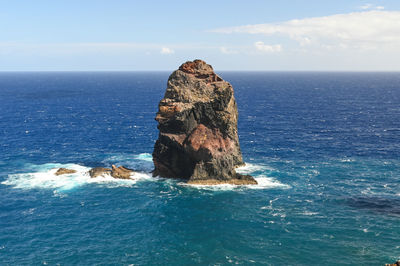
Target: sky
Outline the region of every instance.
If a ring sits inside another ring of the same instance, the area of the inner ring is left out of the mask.
[[[301,0],[255,0],[239,1],[233,0],[169,1],[79,0],[64,0],[6,1],[0,0],[0,71],[144,71],[173,70],[186,61],[201,58],[218,70],[261,71],[400,71],[400,0]]]

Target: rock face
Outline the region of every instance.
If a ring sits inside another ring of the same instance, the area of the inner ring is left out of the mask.
[[[55,175],[60,176],[58,175],[71,174],[76,173],[76,170],[63,168],[59,168],[55,173]]]
[[[170,75],[165,95],[159,104],[159,110],[155,118],[158,123],[159,137],[155,144],[153,155],[154,168],[153,175],[163,177],[183,179],[194,184],[219,184],[223,183],[240,184],[258,184],[251,176],[236,173],[235,168],[244,164],[240,150],[237,129],[238,111],[231,84],[225,81],[216,74],[211,66],[200,60],[195,60],[191,62],[186,62]]]

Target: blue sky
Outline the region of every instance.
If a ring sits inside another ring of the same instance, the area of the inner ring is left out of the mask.
[[[90,1],[42,1],[0,1],[0,71],[10,71],[139,70],[173,70],[185,61],[200,58],[205,60],[219,70],[279,70],[400,71],[400,0],[382,0],[368,1],[354,0],[316,1],[312,0],[248,1],[118,1]]]

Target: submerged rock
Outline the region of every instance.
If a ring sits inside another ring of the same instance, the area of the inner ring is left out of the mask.
[[[112,166],[111,176],[118,179],[130,179],[131,175],[133,172],[134,171],[130,169],[123,166],[115,167],[117,166],[113,165]]]
[[[165,95],[159,104],[159,110],[155,118],[158,122],[159,136],[153,151],[153,160],[155,167],[152,175],[164,177],[183,179],[193,184],[220,184],[224,183],[237,184],[257,184],[256,180],[250,176],[246,176],[236,173],[235,168],[244,164],[242,158],[237,131],[237,124],[238,114],[237,107],[232,86],[214,73],[213,68],[200,59],[192,62],[186,62],[170,75]]]
[[[71,169],[63,168],[59,168],[55,173],[55,175],[60,176],[58,175],[71,174],[75,173],[78,171]]]
[[[110,168],[96,167],[94,168],[90,170],[89,169],[89,174],[91,178],[95,178],[99,176],[101,176],[107,174],[111,174],[111,170]]]

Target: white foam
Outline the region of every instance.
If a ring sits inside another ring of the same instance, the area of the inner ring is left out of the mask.
[[[312,216],[320,214],[317,212],[305,211],[301,214],[308,216]]]
[[[212,190],[217,191],[252,189],[286,189],[291,188],[289,185],[281,183],[274,178],[265,176],[265,172],[275,170],[267,165],[259,164],[246,163],[245,166],[239,167],[236,170],[238,173],[246,175],[253,175],[256,180],[258,184],[256,185],[233,185],[229,184],[209,185],[199,185],[183,183],[183,182],[178,183],[179,185],[188,186],[200,189]]]
[[[14,187],[20,189],[52,189],[55,196],[63,197],[68,195],[61,193],[65,191],[89,184],[94,184],[103,185],[110,188],[119,187],[132,187],[138,180],[145,180],[171,182],[175,185],[179,185],[188,186],[200,189],[216,190],[269,189],[287,189],[291,186],[281,183],[277,179],[260,174],[273,169],[265,165],[257,164],[248,164],[237,169],[237,172],[243,174],[254,174],[255,178],[258,183],[257,185],[242,185],[240,186],[227,184],[213,185],[192,185],[174,180],[152,177],[148,172],[135,172],[130,179],[116,179],[107,174],[92,179],[87,172],[91,169],[83,165],[73,164],[48,163],[43,165],[28,164],[23,168],[30,169],[25,173],[11,174],[2,184]],[[137,155],[114,155],[105,160],[119,161],[134,160],[149,162],[153,161],[151,153],[142,153]],[[64,168],[76,170],[76,173],[56,176],[55,173],[59,168]]]
[[[286,189],[290,188],[290,186],[279,182],[276,179],[264,176],[255,177],[255,178],[258,184],[256,185],[233,185],[229,184],[207,185],[200,185],[183,183],[183,182],[177,183],[180,185],[185,186],[189,186],[194,188],[210,190],[219,191],[224,190],[222,191],[231,190],[256,189]]]
[[[260,164],[256,164],[246,163],[245,166],[238,167],[236,170],[238,173],[243,174],[250,174],[261,171],[265,171],[269,170],[270,171],[274,169],[270,167],[265,165]]]
[[[341,161],[339,162],[355,162],[355,160],[351,158],[344,158],[339,160]]]
[[[135,156],[134,158],[140,160],[151,162],[152,162],[152,155],[149,153],[142,153],[140,154]]]
[[[114,154],[108,155],[105,159],[101,160],[104,165],[110,165],[112,164],[123,165],[133,169],[144,171],[150,171],[155,168],[154,167],[152,161],[152,155],[149,153],[143,153],[139,154]]]
[[[285,184],[284,184],[280,182],[274,178],[263,176],[258,176],[260,177],[255,177],[255,178],[258,183],[258,185],[249,185],[254,189],[269,189],[274,188],[287,189],[291,188],[289,185]]]
[[[31,165],[32,172],[8,175],[8,177],[2,184],[11,186],[20,189],[53,189],[55,196],[61,195],[58,192],[69,190],[88,184],[94,183],[104,185],[108,187],[131,187],[139,180],[148,179],[152,179],[150,175],[146,173],[136,172],[132,175],[131,179],[115,179],[109,175],[105,175],[94,178],[91,178],[88,173],[91,168],[75,164],[60,164],[48,163],[50,164],[38,165]],[[56,176],[55,173],[60,167],[76,170],[76,173]]]

